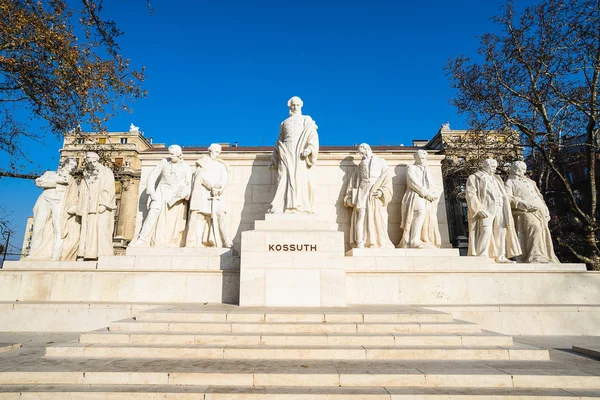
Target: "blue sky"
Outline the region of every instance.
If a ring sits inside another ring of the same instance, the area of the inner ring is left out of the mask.
[[[425,1],[376,0],[364,1],[315,0],[295,1],[234,0],[206,1],[202,0],[152,1],[153,13],[148,12],[143,0],[105,0],[105,15],[115,20],[124,33],[120,40],[122,51],[135,67],[145,66],[148,78],[144,85],[150,94],[132,105],[133,113],[123,113],[107,123],[109,131],[124,131],[132,121],[156,142],[186,145],[204,145],[214,142],[237,142],[241,145],[270,145],[275,142],[280,121],[287,116],[286,100],[296,94],[304,100],[304,113],[312,116],[318,125],[322,145],[350,145],[366,141],[374,145],[410,144],[412,139],[430,139],[444,121],[450,121],[452,129],[466,128],[465,122],[448,103],[453,94],[443,70],[448,58],[462,54],[476,55],[479,35],[496,29],[490,20],[505,2],[499,0]],[[12,244],[21,246],[25,221],[40,191],[31,180],[1,179],[0,184],[0,206],[9,212],[17,232]],[[61,140],[47,137],[43,143],[26,143],[31,160],[42,169],[56,169]],[[535,4],[535,0],[515,0],[517,8]]]

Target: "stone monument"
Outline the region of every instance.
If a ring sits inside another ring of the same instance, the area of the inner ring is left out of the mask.
[[[302,101],[299,97],[292,97],[288,102],[291,116],[281,123],[280,133],[272,155],[270,169],[275,169],[278,175],[276,192],[264,221],[256,221],[254,230],[242,232],[240,282],[240,305],[249,306],[336,307],[346,305],[344,233],[337,231],[337,225],[313,212],[314,188],[311,173],[316,161],[319,148],[316,123],[310,117],[301,115]]]
[[[270,206],[269,213],[277,214],[293,212],[313,213],[314,187],[311,171],[317,160],[319,148],[319,143],[316,124],[310,116],[302,115],[303,101],[298,97],[294,96],[288,102],[290,116],[281,123],[279,136],[275,144],[270,169],[277,171],[277,186],[275,195]]]
[[[535,182],[525,176],[527,165],[521,161],[514,161],[511,167],[511,173],[505,183],[505,188],[510,200],[516,230],[522,250],[522,254],[516,258],[518,262],[531,263],[560,263],[554,252],[552,240],[548,224],[550,217],[549,211]]]
[[[498,165],[496,160],[488,159],[483,161],[481,170],[469,176],[466,185],[466,198],[468,209],[469,241],[468,255],[493,258],[497,263],[512,263],[508,258],[516,257],[522,253],[518,240],[511,211],[510,200],[500,177],[494,174]]]
[[[112,235],[114,230],[114,212],[116,208],[115,197],[115,183],[114,176],[110,168],[100,164],[98,154],[88,151],[85,158],[86,167],[79,188],[79,199],[76,214],[81,217],[81,230],[78,254],[78,259],[96,259],[100,256],[113,255]]]
[[[198,247],[211,246],[232,248],[232,242],[228,233],[227,224],[225,219],[226,213],[223,207],[222,197],[229,179],[229,173],[227,164],[219,158],[222,150],[220,144],[214,143],[208,147],[209,155],[201,158],[196,162],[196,170],[193,176],[190,203],[186,247]]]
[[[183,161],[182,150],[179,145],[171,145],[168,149],[170,157],[162,159],[148,176],[146,190],[150,200],[149,210],[138,237],[128,245],[134,247],[152,246],[157,247],[181,247],[186,224],[187,200],[190,194],[192,173],[189,165]]]
[[[407,166],[407,188],[402,201],[402,220],[401,224],[403,232],[399,247],[408,248],[437,248],[441,247],[441,236],[438,225],[437,211],[440,194],[439,190],[434,186],[427,167],[427,159],[428,153],[423,150],[419,150],[414,153],[415,164]]]
[[[358,151],[362,158],[359,164],[355,169],[348,184],[344,201],[345,206],[353,208],[351,221],[350,242],[352,247],[361,248],[395,248],[388,235],[388,218],[387,205],[391,201],[393,190],[391,172],[385,160],[373,154],[370,145],[363,143],[359,146]]]
[[[47,171],[35,181],[36,186],[44,189],[34,206],[33,229],[30,253],[27,259],[36,260],[76,260],[80,225],[75,214],[78,200],[78,186],[71,174],[77,166],[76,160],[72,158],[66,158],[57,172]]]

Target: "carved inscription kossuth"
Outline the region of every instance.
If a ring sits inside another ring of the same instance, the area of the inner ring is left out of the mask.
[[[268,248],[270,252],[271,251],[311,251],[309,252],[317,251],[317,245],[301,244],[269,244]]]

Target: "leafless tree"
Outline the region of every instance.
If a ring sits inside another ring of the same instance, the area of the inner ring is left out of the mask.
[[[446,70],[457,95],[452,101],[461,113],[466,114],[473,130],[510,129],[519,133],[527,159],[537,174],[538,182],[544,183],[543,189],[565,204],[568,212],[557,222],[559,229],[555,232],[558,243],[593,269],[600,270],[600,250],[598,240],[596,157],[598,152],[598,124],[599,112],[598,91],[600,83],[600,2],[596,0],[543,0],[537,5],[528,7],[519,15],[510,1],[501,14],[493,19],[499,28],[499,33],[487,33],[482,36],[478,56],[472,59],[463,55],[449,60]],[[576,183],[570,175],[574,167],[582,164],[587,175],[583,182]]]

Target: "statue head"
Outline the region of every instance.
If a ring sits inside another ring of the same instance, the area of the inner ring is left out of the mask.
[[[173,163],[177,163],[183,158],[182,155],[182,149],[179,145],[173,144],[173,145],[169,146],[168,150],[170,157],[170,161]]]
[[[482,164],[483,170],[489,174],[495,174],[498,164],[496,160],[494,159],[485,159]]]
[[[222,146],[216,143],[213,143],[208,147],[209,155],[212,159],[217,159],[220,154],[221,154],[222,150]]]
[[[289,114],[292,115],[298,115],[302,113],[301,110],[303,106],[303,101],[298,96],[294,96],[288,100],[287,104],[289,108]]]
[[[415,160],[418,165],[422,165],[426,164],[428,153],[424,150],[417,150],[413,155],[413,156]]]
[[[96,169],[99,165],[99,158],[100,158],[98,154],[94,152],[87,152],[85,156],[85,160],[86,166],[89,169]]]
[[[511,164],[511,172],[510,170],[511,175],[515,175],[520,177],[524,176],[527,169],[527,165],[522,161],[516,161]]]
[[[362,157],[363,159],[371,157],[372,153],[372,150],[370,146],[366,143],[361,143],[358,148],[358,152]]]
[[[77,167],[78,165],[77,160],[74,158],[70,158],[68,157],[63,160],[59,168],[60,169],[65,171],[69,173],[73,172]]]

